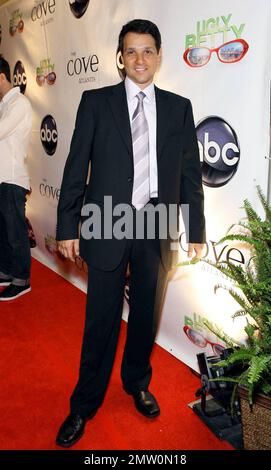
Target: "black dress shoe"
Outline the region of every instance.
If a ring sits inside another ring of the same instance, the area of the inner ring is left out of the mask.
[[[146,417],[151,418],[157,417],[160,413],[160,409],[158,404],[154,396],[148,391],[138,391],[140,392],[132,393],[132,394],[134,401],[136,407],[138,411]]]
[[[0,294],[0,301],[7,301],[14,300],[23,295],[31,291],[31,285],[19,286],[13,284],[9,284]]]
[[[69,447],[76,443],[82,436],[84,432],[86,422],[87,422],[88,418],[82,417],[78,414],[70,414],[65,420],[61,426],[57,435],[56,444],[63,447]]]

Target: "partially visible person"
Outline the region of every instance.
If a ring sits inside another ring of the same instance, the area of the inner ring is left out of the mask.
[[[30,188],[29,176],[26,161],[32,126],[32,109],[29,101],[20,91],[19,87],[13,88],[11,82],[10,67],[7,61],[0,54],[0,184],[0,286],[6,288],[0,292],[0,301],[6,301],[13,300],[31,291],[30,280],[31,257],[27,223],[25,213],[26,196]]]

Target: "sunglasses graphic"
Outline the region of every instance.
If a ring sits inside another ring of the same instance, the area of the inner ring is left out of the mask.
[[[11,36],[14,36],[17,30],[18,30],[19,33],[22,33],[24,28],[24,21],[21,19],[18,23],[17,25],[11,25],[10,23],[9,32]]]
[[[248,50],[249,46],[245,40],[241,39],[237,39],[226,43],[214,49],[210,49],[204,46],[200,46],[189,48],[184,52],[183,57],[186,63],[191,67],[201,67],[207,64],[211,57],[212,53],[216,53],[219,60],[224,63],[234,63],[240,61],[244,57]]]
[[[188,326],[184,326],[183,329],[184,332],[190,341],[197,346],[201,348],[206,348],[209,344],[212,348],[214,355],[219,356],[225,348],[225,347],[217,343],[214,343],[206,339],[202,334],[195,330],[194,330]]]
[[[36,77],[36,81],[39,86],[42,86],[45,82],[45,81],[49,84],[47,85],[52,85],[54,84],[56,80],[56,76],[55,72],[51,72],[47,75],[37,75]]]

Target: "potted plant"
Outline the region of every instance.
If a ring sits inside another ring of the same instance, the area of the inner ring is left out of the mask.
[[[227,234],[219,243],[230,240],[244,243],[250,246],[251,256],[249,262],[244,265],[237,265],[231,262],[223,262],[216,264],[208,260],[203,260],[217,269],[232,281],[232,287],[218,285],[214,289],[222,288],[226,289],[232,297],[236,300],[240,307],[232,317],[246,316],[245,332],[247,336],[245,344],[241,344],[219,331],[215,331],[207,321],[206,326],[225,342],[232,349],[227,358],[215,365],[229,370],[234,366],[240,366],[240,374],[233,377],[220,377],[218,381],[231,381],[236,383],[234,390],[238,390],[240,399],[244,442],[245,449],[271,449],[271,208],[263,194],[262,190],[257,185],[257,192],[265,213],[264,220],[259,216],[248,200],[243,201],[246,214],[246,221],[231,226]],[[231,233],[233,227],[238,228],[237,232]]]

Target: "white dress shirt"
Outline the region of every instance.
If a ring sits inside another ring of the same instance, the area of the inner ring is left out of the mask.
[[[21,186],[27,189],[30,188],[29,176],[26,162],[27,156],[27,151],[30,139],[32,126],[32,110],[30,102],[25,96],[20,93],[20,87],[15,87],[5,94],[0,103],[0,183],[4,182]]]
[[[156,128],[156,123],[157,119],[156,112],[156,105],[154,84],[152,83],[147,87],[142,90],[132,80],[127,77],[125,79],[125,86],[129,111],[130,123],[131,125],[133,114],[137,106],[138,102],[136,95],[141,91],[143,91],[146,96],[143,101],[143,105],[146,119],[148,124],[149,132],[150,170],[150,194],[151,198],[158,197],[158,182],[157,169]]]

